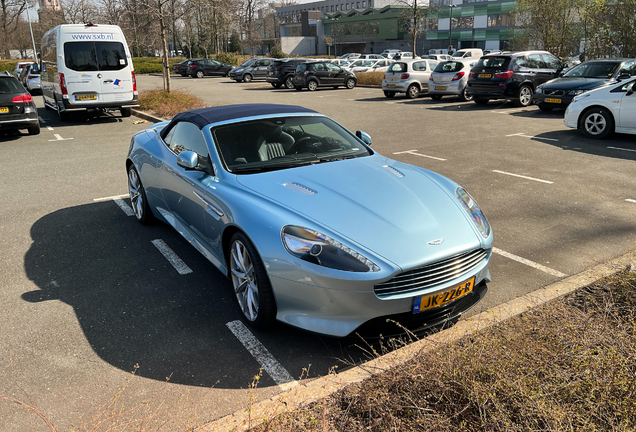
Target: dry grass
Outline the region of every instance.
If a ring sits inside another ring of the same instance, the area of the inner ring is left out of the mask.
[[[172,91],[168,93],[162,90],[152,90],[140,92],[139,97],[140,108],[157,116],[163,118],[170,119],[179,113],[188,110],[205,107],[207,105],[198,97],[182,91]]]
[[[558,431],[636,431],[636,273],[627,270],[567,298],[557,301],[439,350],[423,353],[408,363],[345,389],[303,410],[284,414],[251,430],[259,431]]]
[[[381,86],[384,75],[384,72],[367,72],[365,73],[357,73],[356,75],[357,79],[357,83],[361,85]]]

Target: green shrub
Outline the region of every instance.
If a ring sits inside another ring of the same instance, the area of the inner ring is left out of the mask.
[[[290,57],[278,47],[274,47],[271,51],[270,53],[270,57],[275,58],[285,58]]]
[[[240,64],[240,60],[238,56],[234,53],[230,53],[222,52],[217,54],[216,54],[215,58],[219,61],[227,64],[235,66]]]
[[[134,69],[136,74],[162,73],[162,63],[163,59],[160,57],[135,57],[131,60],[133,60]],[[185,58],[180,58],[169,58],[169,64],[170,70],[172,70],[172,66],[177,63],[181,62]]]
[[[11,69],[15,69],[16,66],[18,62],[18,60],[12,60],[6,59],[8,60],[0,60],[0,73],[6,72],[4,71],[12,72]]]

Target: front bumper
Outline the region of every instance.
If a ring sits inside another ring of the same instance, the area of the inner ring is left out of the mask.
[[[488,268],[489,259],[469,273],[465,274],[446,284],[407,295],[397,295],[393,297],[380,299],[374,292],[374,287],[377,283],[385,281],[386,277],[381,280],[353,281],[335,280],[329,285],[342,287],[343,289],[312,285],[269,274],[270,280],[276,300],[277,308],[277,319],[283,323],[309,331],[335,337],[343,337],[362,332],[369,336],[384,330],[387,319],[392,319],[408,329],[417,330],[439,325],[446,321],[457,317],[472,307],[486,294],[486,283],[490,281],[490,274]],[[445,290],[468,280],[475,276],[474,288],[472,293],[444,305],[418,313],[413,313],[414,302],[417,297]],[[388,333],[404,333],[393,323],[388,323]]]
[[[562,108],[564,109],[571,103],[574,96],[566,95],[558,96],[546,95],[542,93],[540,94],[535,93],[533,96],[533,102],[535,105],[539,105],[551,107],[556,108]],[[546,99],[558,100],[561,101],[557,103],[553,102],[547,102]]]
[[[582,112],[585,107],[580,103],[570,103],[567,107],[565,112],[564,119],[564,126],[571,128],[578,129],[578,124],[579,118]]]

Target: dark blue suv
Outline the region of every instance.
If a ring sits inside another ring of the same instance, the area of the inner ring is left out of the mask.
[[[525,51],[521,52],[506,52],[498,54],[483,56],[470,71],[466,92],[473,97],[474,102],[478,104],[485,104],[492,99],[506,99],[515,101],[518,106],[529,106],[532,102],[534,93],[537,86],[557,77],[565,65],[555,56],[545,51]]]

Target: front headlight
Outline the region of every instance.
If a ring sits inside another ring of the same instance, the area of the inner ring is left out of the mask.
[[[573,96],[577,96],[582,94],[588,91],[589,90],[584,90],[578,89],[580,90],[572,90],[567,92],[567,94]]]
[[[543,88],[540,86],[535,89],[535,94],[542,94],[543,92]]]
[[[317,265],[344,271],[360,272],[379,271],[379,267],[361,254],[333,239],[316,231],[310,229],[297,226],[285,226],[282,231],[282,237],[283,243],[288,252],[299,258]]]
[[[463,207],[471,217],[473,222],[485,239],[490,235],[491,229],[489,224],[485,216],[476,202],[463,188],[459,187],[456,190],[456,195]]]
[[[572,103],[578,102],[579,101],[585,98],[590,96],[590,94],[588,93],[584,93],[578,96],[575,96],[572,101]]]

